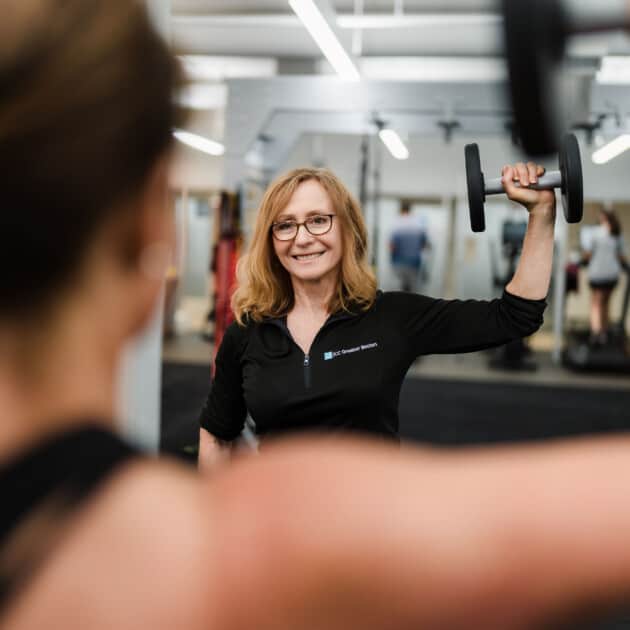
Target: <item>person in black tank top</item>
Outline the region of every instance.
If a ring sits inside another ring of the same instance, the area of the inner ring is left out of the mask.
[[[51,532],[58,530],[80,505],[105,482],[114,471],[141,453],[117,437],[89,422],[74,429],[49,437],[26,452],[17,454],[0,466],[0,494],[3,500],[3,508],[0,514],[0,610],[21,585],[28,583],[29,576],[44,562],[51,543]]]
[[[172,212],[165,207],[173,130],[186,122],[175,101],[182,82],[176,60],[153,31],[141,3],[129,0],[4,0],[0,25],[0,256],[3,272],[0,296],[0,628],[71,630],[273,629],[476,628],[568,627],[623,603],[630,590],[629,440],[624,438],[462,453],[394,447],[355,438],[297,438],[270,445],[259,457],[244,457],[206,477],[179,464],[141,454],[116,436],[116,376],[122,349],[150,320],[159,297],[175,236]]]

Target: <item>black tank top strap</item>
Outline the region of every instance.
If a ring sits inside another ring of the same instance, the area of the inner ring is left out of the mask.
[[[5,608],[17,589],[24,586],[59,538],[67,524],[67,519],[84,500],[121,465],[140,453],[113,434],[94,425],[84,425],[80,428],[52,436],[0,465],[0,495],[2,503],[0,514],[0,611]]]

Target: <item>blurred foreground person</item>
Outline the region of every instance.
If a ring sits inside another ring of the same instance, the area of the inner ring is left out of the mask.
[[[615,440],[451,455],[349,441],[304,440],[271,446],[265,456],[245,458],[207,480],[176,464],[148,459],[114,434],[114,384],[121,347],[147,322],[158,298],[173,238],[173,218],[165,208],[169,146],[178,117],[172,102],[179,75],[171,57],[150,28],[140,4],[125,0],[5,0],[0,30],[0,159],[4,277],[0,289],[0,484],[2,503],[0,538],[0,628],[100,629],[323,628],[522,628],[568,621],[621,603],[630,590],[629,441]]]

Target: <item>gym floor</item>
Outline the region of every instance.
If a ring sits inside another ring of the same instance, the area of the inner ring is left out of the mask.
[[[575,373],[553,363],[548,352],[534,352],[531,358],[538,368],[530,372],[488,369],[488,353],[476,353],[467,355],[423,357],[412,366],[403,387],[400,403],[400,430],[402,438],[438,444],[460,445],[549,438],[571,435],[630,430],[630,379],[627,375]],[[165,342],[163,352],[162,421],[162,450],[179,455],[184,451],[193,451],[197,438],[196,418],[208,392],[210,383],[210,360],[213,354],[213,345],[202,339],[199,333],[191,332]]]

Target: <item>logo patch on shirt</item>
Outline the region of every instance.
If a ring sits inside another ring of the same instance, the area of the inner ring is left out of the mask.
[[[340,350],[324,352],[323,356],[325,361],[331,360],[338,357],[363,351],[373,349],[378,347],[378,342],[371,342],[366,344],[362,344],[349,348],[340,349]]]

